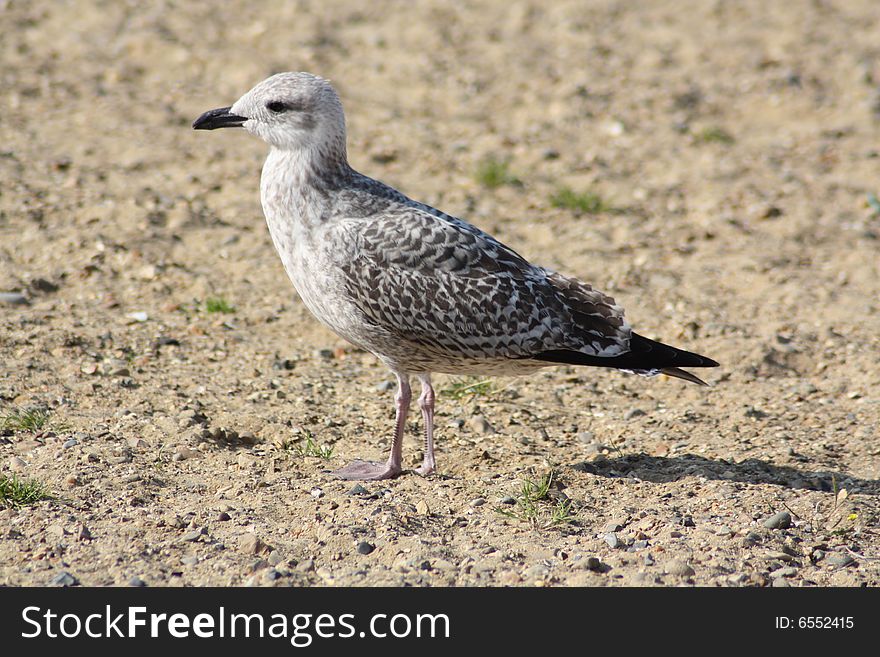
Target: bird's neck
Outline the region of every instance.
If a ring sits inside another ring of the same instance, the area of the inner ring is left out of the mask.
[[[352,171],[347,161],[346,147],[344,139],[333,139],[300,147],[287,149],[272,147],[266,162],[264,173],[273,171],[282,178],[279,182],[292,191],[306,187],[329,188],[336,188],[351,176]]]
[[[264,212],[273,234],[292,223],[304,229],[317,226],[333,213],[334,191],[346,186],[354,174],[347,162],[344,145],[334,148],[301,148],[293,149],[271,148],[263,168],[261,179],[261,194]]]

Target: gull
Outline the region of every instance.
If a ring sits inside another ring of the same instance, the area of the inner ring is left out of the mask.
[[[350,343],[376,355],[397,378],[396,419],[389,458],[384,462],[358,460],[332,473],[346,480],[379,480],[401,475],[404,427],[412,397],[411,377],[421,383],[420,406],[424,429],[424,456],[415,472],[426,477],[435,471],[434,438],[435,393],[431,383],[431,373],[498,375],[526,374],[554,364],[597,366],[652,376],[660,373],[706,386],[703,381],[681,367],[717,367],[715,360],[648,339],[634,332],[616,301],[578,279],[534,264],[472,224],[412,199],[393,188],[354,170],[347,160],[345,117],[339,96],[327,79],[302,71],[276,74],[256,85],[231,106],[207,111],[192,123],[195,130],[240,127],[270,144],[261,177],[261,202],[271,238],[289,277],[306,307],[321,322]]]

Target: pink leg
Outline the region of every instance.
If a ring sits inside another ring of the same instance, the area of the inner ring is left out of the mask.
[[[393,478],[400,474],[402,470],[402,447],[404,430],[411,399],[411,389],[408,375],[395,372],[399,385],[396,397],[396,417],[395,430],[389,458],[386,463],[358,460],[340,469],[333,472],[333,474],[343,479],[354,480],[377,480]]]
[[[429,475],[435,471],[436,464],[434,454],[433,427],[435,394],[430,381],[430,374],[418,375],[422,385],[422,392],[418,400],[422,414],[424,424],[425,440],[425,451],[422,465],[414,471],[423,476]]]

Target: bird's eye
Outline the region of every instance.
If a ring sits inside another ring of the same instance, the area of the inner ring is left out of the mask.
[[[274,113],[280,113],[292,108],[289,105],[280,101],[273,101],[266,104],[266,108],[270,111]]]

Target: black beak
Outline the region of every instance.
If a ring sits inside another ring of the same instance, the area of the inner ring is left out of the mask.
[[[211,130],[219,128],[236,127],[241,127],[244,122],[248,120],[247,118],[230,113],[231,106],[212,110],[204,113],[195,120],[192,125],[193,129],[198,130]]]

